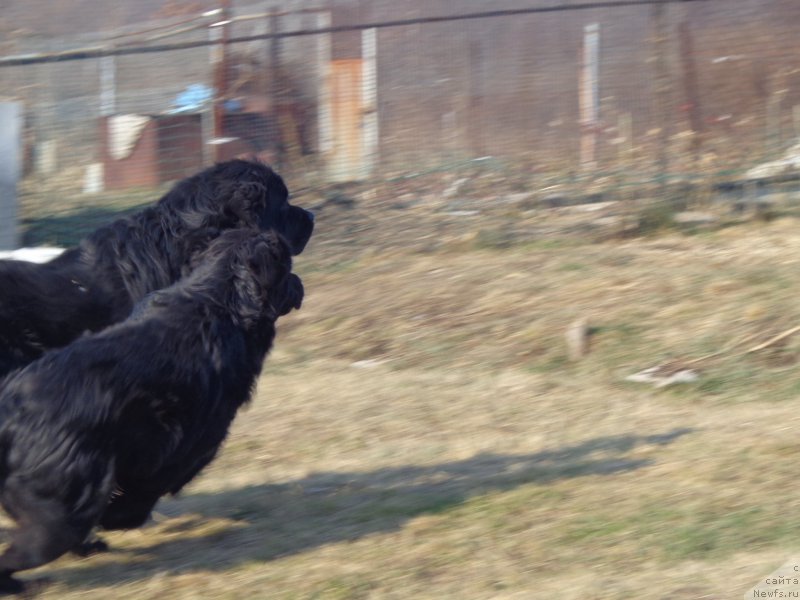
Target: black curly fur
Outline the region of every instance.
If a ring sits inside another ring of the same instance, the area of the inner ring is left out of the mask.
[[[302,304],[303,284],[291,270],[291,250],[279,235],[241,228],[223,233],[206,251],[196,269],[183,280],[144,299],[128,319],[101,332],[82,337],[62,349],[52,351],[6,378],[0,389],[0,503],[17,524],[11,544],[0,557],[0,591],[14,592],[21,585],[11,574],[52,561],[67,551],[78,549],[96,524],[109,530],[140,527],[162,495],[178,492],[214,458],[239,407],[248,400],[274,338],[276,319]]]
[[[287,189],[281,177],[262,163],[240,160],[234,160],[218,164],[178,183],[153,206],[99,229],[49,263],[37,264],[8,260],[0,262],[0,376],[41,356],[43,350],[64,346],[86,331],[98,331],[125,318],[134,304],[149,293],[174,283],[186,272],[192,258],[225,230],[242,227],[273,229],[285,237],[294,255],[301,253],[313,231],[313,215],[303,209],[289,204]]]

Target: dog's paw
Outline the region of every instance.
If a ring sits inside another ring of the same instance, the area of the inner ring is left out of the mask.
[[[108,552],[110,551],[110,547],[105,541],[100,538],[94,538],[92,539],[86,540],[72,549],[72,552],[77,555],[82,557],[86,557],[101,553]]]
[[[26,585],[21,581],[9,575],[0,576],[0,595],[18,595],[32,590],[28,590]]]

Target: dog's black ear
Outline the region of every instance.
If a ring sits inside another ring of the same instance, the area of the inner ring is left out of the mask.
[[[262,183],[249,181],[251,182],[230,182],[223,185],[219,192],[219,196],[222,202],[222,207],[224,215],[229,222],[225,225],[234,226],[251,226],[256,228],[259,224],[261,215],[266,208],[267,200],[267,189]]]
[[[273,320],[300,304],[302,297],[302,283],[298,287],[299,278],[291,275],[291,254],[287,243],[275,232],[268,232],[250,238],[240,249],[235,265],[235,299],[237,313],[244,322],[252,322],[264,317]]]
[[[273,231],[268,231],[257,236],[253,239],[249,257],[249,264],[255,276],[263,286],[268,288],[276,285],[286,278],[291,270],[291,255],[287,242],[279,235]]]
[[[277,300],[278,304],[278,315],[285,315],[293,309],[300,309],[304,298],[304,288],[301,280],[295,273],[290,273],[286,281],[285,289],[280,290],[281,296],[280,300]]]
[[[185,277],[195,270],[205,258],[205,253],[214,240],[220,236],[220,230],[215,227],[209,227],[188,231],[179,242],[182,244],[182,256],[185,257],[185,261],[181,268],[181,277]]]

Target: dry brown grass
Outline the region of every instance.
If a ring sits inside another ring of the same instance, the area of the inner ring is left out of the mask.
[[[479,216],[439,221],[434,211],[354,212],[323,210],[316,239],[296,264],[309,292],[304,308],[281,323],[278,341],[252,405],[239,416],[223,454],[181,497],[162,502],[157,522],[143,530],[108,536],[115,552],[87,559],[65,558],[26,576],[50,578],[41,598],[422,599],[636,598],[641,599],[736,598],[799,549],[800,505],[797,494],[800,335],[749,355],[745,350],[800,322],[800,230],[795,219],[739,226],[694,236],[671,233],[648,239],[584,243],[574,237],[515,237],[513,243],[486,248],[477,231],[543,227],[553,215],[533,212],[489,224]],[[624,382],[626,374],[669,360],[702,359],[700,382],[661,390]],[[591,351],[582,361],[568,362],[562,333],[577,317],[587,317],[592,328]]]

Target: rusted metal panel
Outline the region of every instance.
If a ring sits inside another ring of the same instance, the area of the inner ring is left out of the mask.
[[[364,110],[362,95],[362,85],[363,63],[362,59],[342,59],[331,62],[331,92],[333,139],[333,148],[329,165],[330,175],[336,181],[356,180],[363,176],[364,155],[363,148],[362,121]]]
[[[100,118],[101,137],[103,141],[104,183],[105,188],[111,190],[124,189],[134,187],[156,187],[159,183],[157,141],[157,124],[153,121],[148,122],[140,132],[129,153],[124,158],[116,159],[112,156],[111,131],[111,118]]]
[[[123,156],[115,156],[112,148],[111,117],[100,118],[101,137],[104,141],[103,149],[104,181],[106,189],[114,190],[136,187],[156,187],[163,183],[182,178],[202,168],[202,138],[201,115],[142,115],[148,120],[136,134]]]

